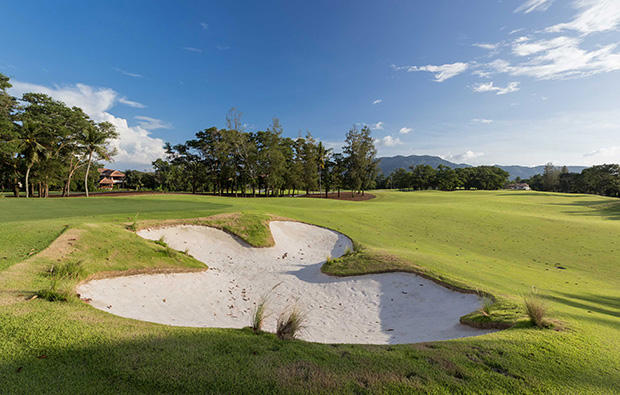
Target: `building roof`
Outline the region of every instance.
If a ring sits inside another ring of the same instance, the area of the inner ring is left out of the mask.
[[[116,170],[104,168],[101,168],[97,170],[101,175],[103,177],[125,177],[125,175],[121,172]]]
[[[99,184],[114,184],[114,181],[106,177],[101,180],[100,180]]]

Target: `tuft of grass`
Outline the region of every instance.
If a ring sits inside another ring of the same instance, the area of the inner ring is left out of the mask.
[[[163,250],[163,254],[168,257],[171,258],[176,256],[176,251],[172,248],[166,245]]]
[[[51,302],[61,301],[64,302],[68,301],[72,295],[71,291],[65,288],[60,288],[58,284],[58,280],[54,278],[50,282],[49,287],[41,289],[36,292],[36,296]]]
[[[277,320],[276,335],[283,340],[290,340],[295,339],[298,334],[304,327],[304,323],[307,317],[307,313],[302,312],[296,305],[291,308],[283,312]]]
[[[479,311],[482,315],[486,317],[490,316],[491,312],[493,308],[494,300],[490,296],[484,295],[480,298],[480,306]]]
[[[164,236],[162,236],[159,240],[155,240],[153,241],[154,243],[159,245],[163,247],[167,247],[167,243],[165,243]]]
[[[547,303],[537,295],[534,290],[527,295],[523,297],[526,311],[528,317],[533,324],[538,327],[548,327],[547,315],[549,310],[549,307]]]
[[[85,271],[83,261],[79,260],[69,260],[52,265],[46,274],[50,277],[57,280],[64,279],[78,280],[85,276]]]
[[[257,333],[261,331],[263,326],[264,322],[268,315],[266,311],[267,311],[268,300],[266,296],[263,296],[255,307],[252,315],[251,324],[251,328]]]

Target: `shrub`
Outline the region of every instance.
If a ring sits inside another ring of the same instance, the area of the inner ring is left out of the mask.
[[[531,293],[523,298],[527,314],[530,320],[535,326],[540,327],[546,327],[547,325],[546,316],[548,312],[548,304],[543,300],[533,291]]]
[[[277,321],[276,335],[281,339],[286,340],[290,340],[295,339],[299,331],[303,329],[303,324],[306,319],[306,314],[302,312],[297,306],[293,306],[290,310],[283,312],[280,316]]]

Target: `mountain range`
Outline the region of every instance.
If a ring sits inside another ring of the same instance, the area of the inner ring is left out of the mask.
[[[472,167],[471,165],[460,163],[454,163],[437,156],[419,155],[403,156],[399,156],[379,158],[379,167],[384,174],[388,175],[398,168],[404,168],[408,170],[410,166],[425,165],[429,165],[435,168],[441,164],[453,168],[461,168]],[[529,178],[537,174],[542,174],[544,170],[544,165],[531,167],[516,165],[494,165],[510,173],[510,179],[514,179],[518,177],[525,179]],[[578,173],[585,169],[585,166],[567,166],[569,171]]]

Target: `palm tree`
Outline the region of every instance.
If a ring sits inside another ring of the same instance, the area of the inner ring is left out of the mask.
[[[88,198],[88,180],[90,168],[93,156],[110,161],[110,157],[116,153],[116,149],[109,146],[109,140],[118,138],[118,134],[115,129],[114,125],[108,122],[101,122],[85,129],[82,138],[82,143],[86,149],[87,161],[87,166],[85,174],[85,193]]]
[[[41,143],[44,137],[42,133],[42,129],[28,122],[23,124],[21,136],[16,140],[23,155],[26,161],[27,168],[25,176],[26,199],[29,197],[29,177],[31,169],[39,160],[41,155],[47,155],[47,148]]]

